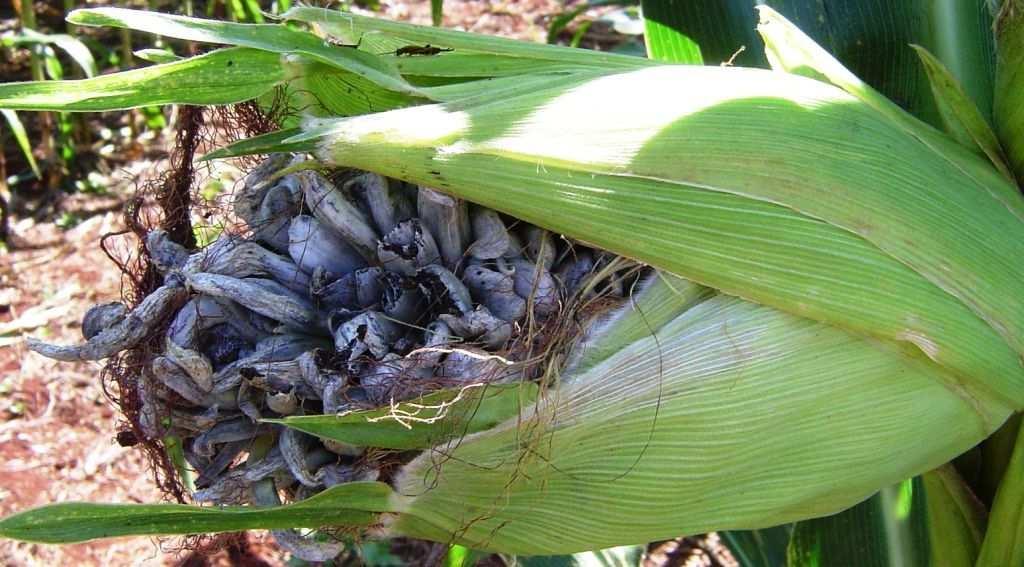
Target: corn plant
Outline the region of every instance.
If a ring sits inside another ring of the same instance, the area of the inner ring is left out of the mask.
[[[104,359],[160,331],[167,341],[150,369],[176,403],[154,391],[144,402],[170,407],[170,415],[150,414],[146,434],[186,437],[193,465],[210,482],[195,495],[224,506],[59,504],[0,520],[0,535],[52,544],[112,536],[270,529],[297,555],[321,559],[339,551],[332,529],[376,537],[408,536],[516,555],[571,553],[713,530],[754,530],[796,522],[786,553],[793,566],[850,559],[837,534],[856,533],[874,544],[864,563],[1017,564],[1020,448],[1000,452],[1006,480],[998,486],[987,531],[972,491],[949,462],[991,436],[1024,404],[1022,271],[1024,202],[1019,191],[1018,109],[1007,89],[988,108],[975,106],[979,95],[924,45],[916,50],[935,128],[913,116],[863,81],[772,8],[761,7],[757,28],[773,70],[683,64],[503,40],[297,6],[281,16],[291,25],[229,23],[114,9],[80,10],[68,18],[77,25],[106,25],[229,46],[187,59],[80,81],[0,85],[0,106],[21,109],[107,110],[169,103],[228,105],[283,89],[307,115],[286,129],[219,149],[206,159],[276,153],[248,177],[234,207],[251,232],[190,251],[154,231],[146,243],[165,283],[131,311],[115,303],[88,312],[83,345],[29,345],[60,360]],[[999,50],[994,82],[997,90],[1017,80],[1021,5],[1010,0],[996,19]],[[714,62],[714,44],[670,21],[655,36],[674,43],[648,48],[654,57]],[[400,451],[404,458],[386,476],[366,465],[375,448]],[[537,341],[542,325],[555,325],[565,342]],[[411,335],[392,330],[394,322],[430,324]],[[593,299],[619,304],[588,318]]]

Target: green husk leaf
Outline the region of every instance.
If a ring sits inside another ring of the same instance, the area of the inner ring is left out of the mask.
[[[328,526],[366,526],[376,523],[379,513],[392,511],[391,499],[392,491],[386,484],[373,482],[356,482],[335,486],[300,502],[279,507],[268,508],[233,506],[209,508],[177,504],[106,504],[72,503],[55,504],[16,514],[0,520],[0,537],[43,543],[71,543],[100,538],[134,535],[170,535],[227,532],[254,529],[318,528]]]
[[[983,541],[976,565],[1019,565],[1024,563],[1024,502],[1024,428],[1020,428],[1011,459],[997,490]]]
[[[1005,157],[994,132],[958,82],[939,60],[922,47],[913,45],[928,75],[940,114],[949,134],[966,147],[973,150],[980,150],[1007,179],[1013,182],[1014,178],[1005,161]]]
[[[712,290],[666,272],[658,272],[640,285],[630,296],[627,308],[614,311],[589,327],[581,343],[573,351],[578,358],[571,360],[567,366],[571,371],[583,371],[601,362],[635,341],[651,335],[680,314],[714,294]]]
[[[163,104],[223,105],[253,99],[277,86],[284,78],[279,56],[265,51],[243,48],[229,48],[170,63],[78,80],[4,83],[0,84],[0,107],[12,109],[78,111],[100,111],[119,110]]]
[[[300,128],[296,127],[273,132],[249,138],[243,139],[203,155],[199,161],[208,161],[218,159],[283,152],[306,152],[314,150],[316,145],[309,143],[285,143],[285,140],[300,132]]]
[[[700,65],[704,63],[700,46],[683,31],[687,22],[675,2],[668,2],[660,0],[641,1],[644,24],[644,40],[649,58],[661,61]]]
[[[440,448],[443,463],[425,453],[406,466],[395,480],[397,492],[405,496],[405,511],[390,528],[393,534],[455,542],[473,548],[534,555],[566,553],[721,529],[753,529],[833,513],[910,474],[937,466],[974,444],[1010,412],[993,399],[967,401],[945,387],[941,369],[913,352],[720,294],[690,308],[651,337],[644,338],[581,374],[563,375],[557,390],[515,420]],[[950,422],[959,424],[939,437],[927,433]]]
[[[1006,152],[1010,168],[1015,172],[1018,180],[1024,180],[1024,105],[1021,100],[1021,94],[1024,90],[1024,27],[1024,2],[1020,0],[1005,0],[996,22],[997,55],[996,78],[993,113],[995,130]]]
[[[1024,296],[1020,290],[1024,266],[1012,259],[1024,257],[1024,224],[993,193],[1009,196],[1014,189],[989,166],[1000,191],[974,190],[976,179],[865,104],[829,85],[795,76],[750,69],[689,66],[668,66],[616,74],[481,105],[426,106],[368,116],[309,124],[307,136],[325,139],[319,156],[328,163],[363,168],[434,187],[737,296],[830,324],[913,346],[956,374],[970,391],[987,388],[1015,406],[1024,402],[1024,375],[1017,359],[1024,350]],[[579,120],[586,108],[614,108],[600,120]],[[958,159],[983,159],[952,142],[943,152],[959,152]],[[633,98],[631,106],[615,105],[627,89]]]
[[[75,25],[107,26],[137,30],[185,40],[232,45],[264,50],[272,53],[301,55],[350,72],[389,90],[415,96],[420,94],[418,90],[407,82],[392,68],[379,58],[360,50],[331,46],[313,34],[278,24],[244,24],[117,8],[76,9],[66,19]]]
[[[15,111],[5,108],[0,108],[0,112],[4,117],[13,137],[21,150],[30,168],[37,178],[41,178],[41,174],[33,153],[31,143],[28,137],[26,129]]]
[[[488,429],[519,414],[522,408],[534,402],[538,393],[538,385],[531,383],[505,385],[492,384],[435,392],[412,401],[397,403],[394,407],[332,415],[291,416],[283,419],[269,419],[264,421],[281,424],[325,439],[329,439],[352,445],[393,449],[428,449],[452,438]]]

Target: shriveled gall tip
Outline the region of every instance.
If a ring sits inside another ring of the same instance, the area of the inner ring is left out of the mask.
[[[275,184],[274,173],[302,161],[302,157],[289,154],[272,154],[244,178],[240,190],[235,194],[233,204],[234,213],[252,227],[257,226],[258,213],[267,193]]]
[[[466,268],[464,280],[474,300],[486,306],[494,315],[503,320],[510,322],[518,320],[526,315],[527,304],[525,299],[515,293],[515,280],[513,276],[479,265],[471,265]]]
[[[201,390],[208,392],[212,389],[213,367],[209,359],[205,356],[201,352],[180,346],[168,338],[165,342],[164,350],[166,357],[182,369]]]
[[[328,273],[327,277],[333,279],[368,265],[362,256],[351,246],[324,227],[315,218],[305,215],[299,215],[292,219],[288,232],[288,252],[294,262],[307,274],[313,274],[319,267]]]
[[[253,231],[253,238],[278,252],[285,252],[288,248],[288,237],[291,218],[299,212],[299,199],[288,185],[278,184],[268,192],[251,227]]]
[[[311,562],[327,562],[332,560],[344,551],[346,545],[343,541],[314,539],[314,536],[306,537],[296,530],[271,530],[272,534],[280,546],[301,560]],[[250,494],[253,503],[260,506],[281,506],[281,501],[274,480],[270,479],[264,479],[253,485]]]
[[[391,345],[397,337],[400,331],[398,325],[382,313],[374,311],[367,311],[356,316],[340,325],[334,334],[336,350],[349,352],[349,360],[368,354],[378,359],[389,353]]]
[[[373,262],[376,258],[378,235],[363,212],[341,191],[322,175],[311,171],[304,171],[298,174],[303,191],[306,205],[317,219],[354,249],[368,262]]]
[[[478,206],[473,206],[471,210],[471,221],[474,240],[467,252],[474,258],[485,260],[495,259],[504,256],[512,246],[512,239],[507,228],[498,213],[493,210]]]
[[[553,236],[549,231],[534,226],[530,226],[525,229],[527,239],[526,246],[526,251],[535,264],[549,270],[553,266],[557,253]]]
[[[365,204],[376,227],[380,234],[385,234],[392,230],[398,222],[412,217],[416,214],[407,190],[398,182],[392,182],[377,173],[364,173],[355,176],[342,184],[342,190],[347,192]]]
[[[515,268],[514,283],[514,289],[517,295],[532,302],[535,313],[544,316],[549,315],[557,311],[561,300],[559,287],[548,269],[541,264],[534,264],[527,260],[519,259],[512,262]]]
[[[105,328],[80,345],[54,345],[30,338],[25,341],[29,349],[49,358],[64,361],[95,360],[106,358],[136,345],[159,326],[160,322],[184,301],[187,294],[183,287],[176,285],[163,285],[145,298],[139,305],[113,326]]]
[[[85,339],[91,339],[103,331],[114,326],[124,320],[128,313],[127,307],[122,302],[111,302],[94,306],[88,310],[82,321],[82,334]]]
[[[192,290],[212,296],[228,298],[257,313],[296,328],[318,327],[319,319],[310,303],[272,280],[241,279],[211,273],[200,273],[189,276],[188,285]]]
[[[214,398],[210,395],[211,383],[209,388],[205,388],[196,383],[183,369],[166,357],[161,356],[154,359],[151,368],[154,376],[161,384],[177,394],[190,403],[197,406],[206,407],[214,404]]]
[[[381,240],[378,246],[378,258],[381,265],[386,271],[400,273],[406,275],[414,275],[419,268],[438,263],[441,257],[438,247],[433,237],[418,219],[413,218],[404,220],[396,224]]]
[[[449,270],[439,265],[431,265],[425,267],[418,272],[417,277],[421,289],[426,298],[434,303],[434,308],[444,312],[455,314],[463,314],[472,311],[472,298],[467,288],[457,276]]]
[[[454,271],[461,263],[471,238],[471,228],[467,204],[463,201],[425,187],[419,187],[417,207],[420,220],[434,237],[446,267]]]
[[[146,235],[146,247],[150,260],[161,273],[166,274],[174,270],[181,269],[188,259],[190,254],[185,247],[173,241],[166,232],[160,229],[154,229]]]
[[[392,273],[387,273],[385,277],[384,291],[381,298],[381,307],[385,315],[398,322],[412,324],[423,316],[425,300],[414,278],[407,277]]]
[[[512,324],[496,317],[483,305],[479,305],[473,310],[459,316],[447,314],[440,315],[440,319],[458,336],[471,341],[478,342],[489,348],[500,349],[508,342],[512,334]]]

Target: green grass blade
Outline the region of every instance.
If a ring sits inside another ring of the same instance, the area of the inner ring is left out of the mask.
[[[134,535],[176,535],[225,532],[255,529],[316,528],[327,526],[366,526],[376,523],[380,512],[393,511],[391,503],[391,489],[385,484],[373,482],[355,482],[336,486],[295,504],[271,508],[231,506],[215,507],[200,507],[177,504],[127,504],[123,505],[78,503],[55,504],[20,513],[0,520],[0,537],[43,543],[71,543],[100,538]]]
[[[485,387],[473,387],[462,390],[449,390],[433,393],[416,400],[398,403],[395,407],[355,412],[339,415],[295,416],[265,421],[281,424],[325,439],[329,439],[352,445],[393,449],[426,449],[440,444],[452,438],[488,429],[518,415],[522,408],[533,403],[537,397],[538,387],[531,383],[509,385],[489,385]]]
[[[643,0],[641,4],[644,23],[644,38],[649,58],[660,61],[702,65],[704,61],[699,45],[683,31],[689,22],[684,21],[685,17],[676,2],[663,0]]]
[[[439,27],[443,24],[443,0],[431,0],[431,13],[432,25]]]
[[[282,54],[299,54],[358,75],[384,88],[411,95],[417,95],[418,91],[382,60],[368,53],[355,49],[331,46],[313,34],[278,24],[244,24],[117,8],[78,9],[67,16],[68,21],[77,25],[106,26],[132,29],[184,40],[241,46]]]
[[[31,142],[28,137],[27,132],[17,113],[10,109],[6,108],[0,108],[0,113],[4,116],[11,133],[22,152],[33,173],[37,178],[41,178],[41,174],[38,165],[32,152]]]
[[[79,80],[12,83],[0,83],[0,107],[31,110],[92,111],[120,110],[158,104],[185,104],[212,105],[229,104],[252,99],[272,89],[285,78],[278,55],[264,51],[242,48],[215,50],[207,54],[175,62]]]
[[[1006,178],[1012,182],[1014,178],[1006,163],[1003,151],[995,134],[978,109],[964,91],[962,87],[945,66],[937,58],[921,46],[913,46],[926,70],[938,108],[947,132],[959,142],[972,150],[979,149]]]
[[[86,45],[77,39],[67,34],[43,34],[31,29],[25,28],[17,35],[5,39],[5,43],[9,42],[14,45],[41,45],[52,44],[65,51],[68,55],[82,70],[87,77],[95,76],[98,72],[94,58]]]
[[[312,25],[322,33],[348,44],[356,44],[365,34],[380,33],[400,38],[407,44],[426,45],[453,49],[457,52],[489,53],[503,56],[553,61],[603,69],[630,69],[653,65],[651,61],[631,56],[526,42],[465,32],[414,25],[311,7],[296,7],[283,14],[284,19],[304,22]]]

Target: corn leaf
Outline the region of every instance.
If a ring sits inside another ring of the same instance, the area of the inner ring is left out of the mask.
[[[937,58],[922,47],[914,45],[913,47],[919,56],[928,76],[940,115],[948,133],[967,148],[974,150],[980,150],[1004,176],[1012,182],[1014,178],[1005,162],[1005,157],[994,132],[960,85],[945,66]]]
[[[955,142],[907,113],[899,106],[856,76],[799,29],[776,12],[765,6],[759,6],[760,20],[757,29],[764,39],[769,60],[773,68],[816,78],[835,84],[885,116],[908,133],[933,149],[957,168],[975,180],[975,184],[994,194],[1020,218],[1024,220],[1024,211],[1017,188],[996,178],[1000,176],[999,172],[991,167],[990,163],[954,149]]]
[[[649,58],[661,61],[700,65],[704,63],[699,45],[684,32],[686,22],[682,21],[685,17],[676,2],[663,0],[647,0],[641,2],[644,25],[644,40]]]
[[[997,490],[979,556],[976,565],[1018,565],[1024,562],[1024,523],[1021,518],[1024,513],[1024,427],[1018,434],[1011,458]]]
[[[1024,180],[1024,105],[1021,101],[1021,94],[1024,90],[1024,9],[1024,3],[1020,0],[1006,0],[1003,4],[1002,9],[996,23],[996,35],[998,46],[998,56],[993,116],[995,130],[1008,156],[1009,166],[1015,173],[1018,180]]]
[[[954,0],[902,0],[898,2],[865,2],[861,0],[830,0],[815,2],[803,0],[766,0],[758,3],[782,14],[869,84],[917,116],[936,126],[940,123],[927,78],[908,45],[912,43],[923,46],[936,55],[966,89],[969,96],[986,117],[991,115],[993,86],[993,42],[991,32],[992,17],[983,2]],[[746,49],[736,57],[735,64],[742,66],[763,66],[765,62],[762,45],[754,30],[758,20],[751,8],[754,3],[746,0],[695,0],[672,3],[678,23],[675,29],[700,45],[705,61],[714,64],[730,59],[741,46]]]
[[[20,513],[0,520],[0,536],[39,543],[71,543],[100,538],[133,535],[166,535],[226,532],[253,529],[316,528],[327,526],[365,526],[375,523],[380,512],[392,511],[390,500],[392,492],[386,484],[372,482],[356,482],[336,486],[295,504],[271,508],[227,506],[213,508],[174,504],[108,504],[68,503],[51,505]]]
[[[869,500],[834,516],[799,522],[794,530],[789,549],[788,566],[793,567],[807,567],[821,565],[855,565],[867,567],[886,567],[908,565],[974,565],[980,545],[983,523],[983,509],[950,464],[885,489]]]
[[[861,565],[865,567],[887,567],[903,565],[928,565],[928,536],[925,519],[925,510],[920,493],[924,489],[920,479],[916,478],[884,489],[876,496],[850,509],[835,515],[797,523],[790,542],[787,565],[791,567],[807,567],[821,565]]]
[[[353,45],[369,34],[383,34],[401,39],[404,45],[430,45],[436,47],[453,49],[457,53],[483,53],[542,61],[556,62],[561,65],[573,65],[601,69],[631,69],[653,65],[651,61],[631,56],[526,42],[459,31],[420,26],[311,7],[295,7],[281,16],[286,20],[299,21],[309,24],[322,35]]]
[[[447,541],[455,534],[456,542],[472,548],[536,555],[566,553],[721,529],[751,529],[832,513],[849,506],[911,472],[934,467],[976,443],[992,423],[1005,419],[1009,409],[990,402],[977,406],[945,388],[936,367],[919,355],[763,306],[720,295],[697,304],[659,330],[656,337],[643,338],[583,373],[564,375],[557,391],[525,410],[521,418],[440,448],[441,462],[427,453],[408,464],[394,480],[405,511],[391,527],[391,533]],[[937,437],[927,433],[950,422],[959,424]]]
[[[509,385],[493,385],[432,393],[413,401],[397,403],[394,407],[332,415],[291,416],[283,419],[269,419],[265,421],[281,424],[325,439],[329,439],[352,445],[393,449],[425,449],[441,444],[449,439],[488,429],[504,421],[515,418],[524,407],[533,403],[537,396],[538,388],[534,383]]]
[[[30,140],[28,138],[27,132],[17,113],[12,110],[5,108],[0,108],[0,112],[4,117],[12,135],[22,152],[30,168],[37,178],[41,178],[41,174],[37,163],[33,154]]]
[[[9,83],[0,83],[0,107],[14,109],[75,111],[107,111],[170,103],[206,105],[230,104],[252,99],[272,89],[285,78],[278,55],[264,51],[242,48],[229,48],[175,62],[80,80]]]
[[[327,139],[319,155],[328,162],[372,170],[444,190],[729,293],[800,315],[915,347],[956,374],[1018,406],[1024,399],[1024,378],[1017,358],[1024,350],[1024,302],[1017,290],[1024,268],[1010,259],[1024,257],[1024,238],[1008,237],[1024,230],[1024,225],[993,193],[1010,198],[1012,187],[996,173],[997,191],[974,190],[975,181],[938,153],[844,92],[813,80],[750,69],[685,66],[667,66],[606,76],[567,87],[477,105],[427,106],[310,125],[310,135]],[[618,108],[607,120],[579,120],[581,110]],[[615,106],[626,88],[634,103]],[[963,159],[982,159],[953,143]],[[399,163],[390,158],[397,152],[406,157]]]
[[[419,94],[416,88],[409,84],[392,68],[379,58],[355,49],[331,46],[313,34],[278,24],[243,24],[116,8],[76,9],[66,19],[75,25],[108,26],[137,30],[187,40],[247,47],[280,54],[298,54],[347,71],[362,77],[383,88],[411,95]]]
[[[784,565],[786,561],[786,556],[792,530],[792,525],[788,524],[757,530],[728,530],[719,532],[719,536],[741,567],[754,567]]]

